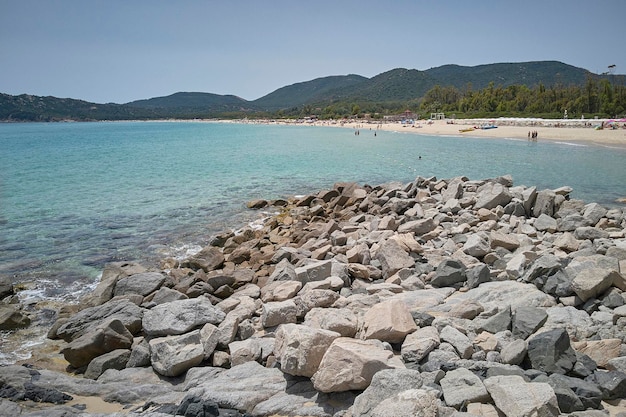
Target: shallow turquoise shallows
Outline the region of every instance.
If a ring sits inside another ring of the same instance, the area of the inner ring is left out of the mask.
[[[357,137],[353,130],[326,127],[187,122],[117,122],[106,123],[0,124],[0,274],[14,276],[15,282],[29,282],[32,295],[71,299],[90,289],[106,262],[118,260],[143,260],[149,262],[168,256],[182,256],[189,250],[205,245],[213,233],[232,228],[238,228],[264,214],[245,210],[245,202],[257,198],[273,199],[330,188],[337,181],[351,181],[373,185],[393,181],[410,182],[418,176],[445,178],[464,175],[474,180],[512,174],[515,184],[534,185],[541,189],[567,185],[575,188],[572,197],[611,205],[619,197],[626,196],[626,150],[599,147],[523,141],[430,136],[385,132],[362,129]]]

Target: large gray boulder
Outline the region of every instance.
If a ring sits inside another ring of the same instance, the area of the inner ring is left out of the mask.
[[[527,355],[533,369],[539,370],[550,374],[553,373],[565,374],[572,370],[576,361],[576,354],[571,346],[568,333],[563,329],[556,329],[536,334],[528,340],[528,348]]]
[[[526,339],[537,330],[547,321],[548,315],[544,309],[530,306],[518,306],[515,310],[512,316],[512,332],[514,337],[525,340]]]
[[[136,274],[146,272],[146,268],[139,264],[131,262],[114,262],[106,264],[103,270],[102,275],[95,289],[88,294],[84,300],[85,304],[89,306],[94,306],[103,304],[110,300],[113,296],[113,293],[118,280]]]
[[[187,299],[174,301],[158,305],[147,311],[144,316],[143,323],[143,329],[146,334],[152,336],[157,336],[176,335],[186,333],[207,323],[218,324],[222,322],[226,316],[224,312],[212,305],[210,300],[204,296],[192,299]]]
[[[434,277],[432,278],[430,283],[435,287],[447,287],[464,282],[466,279],[466,267],[460,262],[453,259],[445,259],[437,266]]]
[[[504,207],[513,199],[509,192],[508,188],[499,183],[488,182],[478,188],[476,194],[476,202],[474,206],[475,209],[485,208],[486,209],[492,209],[498,206]]]
[[[172,377],[181,375],[191,368],[200,364],[205,357],[204,348],[200,339],[200,331],[196,330],[179,336],[171,336],[156,338],[150,340],[151,363],[154,370],[161,375]]]
[[[582,215],[583,215],[584,219],[588,222],[590,226],[595,226],[599,221],[603,217],[607,214],[607,209],[603,207],[597,203],[591,203],[586,205]]]
[[[463,246],[463,252],[469,255],[477,258],[481,258],[488,253],[492,251],[491,246],[489,240],[487,236],[480,233],[470,234],[467,240]]]
[[[446,342],[452,345],[462,359],[468,359],[473,355],[474,351],[473,345],[469,338],[454,327],[448,325],[443,328],[440,332],[440,336],[441,340]]]
[[[332,260],[324,260],[311,263],[307,265],[295,268],[295,273],[296,279],[302,283],[303,285],[309,282],[320,281],[324,280],[331,276],[332,264]]]
[[[414,362],[418,363],[440,344],[440,340],[439,333],[435,327],[431,326],[419,327],[415,332],[407,335],[401,347],[401,353],[402,357],[405,362]]]
[[[447,404],[458,409],[464,404],[474,402],[488,402],[490,397],[482,381],[476,374],[465,368],[459,368],[447,372],[444,378],[441,379],[440,383],[443,393],[444,398]]]
[[[419,371],[408,369],[385,369],[375,374],[368,388],[356,398],[351,410],[353,416],[367,417],[371,416],[373,411],[382,401],[395,395],[410,389],[417,389],[422,387],[423,379]]]
[[[509,376],[495,376],[485,379],[484,384],[498,409],[502,411],[506,417],[558,417],[560,413],[556,396],[551,386],[547,383],[528,383],[520,376],[513,375]]]
[[[70,318],[56,330],[56,335],[68,342],[79,337],[93,328],[108,320],[114,319],[118,319],[131,333],[136,334],[141,330],[142,318],[145,310],[126,299],[112,299],[104,304],[84,309]]]
[[[113,369],[120,370],[125,368],[129,360],[131,353],[131,351],[127,349],[117,349],[94,358],[89,364],[84,375],[85,378],[96,379],[108,369]]]
[[[534,217],[538,218],[542,214],[552,217],[555,211],[555,207],[556,193],[551,190],[542,190],[537,193],[532,213]]]
[[[75,368],[80,368],[89,364],[95,358],[103,354],[119,349],[130,349],[133,342],[133,336],[119,319],[111,319],[101,323],[91,330],[68,344],[61,352],[66,360]]]
[[[408,389],[392,396],[384,400],[373,409],[371,413],[371,417],[386,417],[390,416],[399,417],[426,417],[438,415],[440,409],[438,397],[434,391],[423,389]]]
[[[360,340],[340,337],[334,340],[326,352],[319,366],[318,370],[311,378],[316,390],[327,393],[354,390],[362,390],[368,387],[374,375],[380,370],[405,367],[401,360],[395,357],[392,351],[386,350],[381,342],[377,340]]]
[[[335,332],[319,329],[314,329],[306,326],[294,324],[283,324],[277,329],[274,350],[274,354],[276,358],[280,363],[280,367],[283,372],[291,375],[311,377],[316,372],[323,357],[332,342],[341,335]]]
[[[132,294],[138,294],[144,297],[160,288],[165,280],[165,276],[161,273],[157,272],[146,272],[133,275],[119,279],[116,284],[113,295],[116,296]]]

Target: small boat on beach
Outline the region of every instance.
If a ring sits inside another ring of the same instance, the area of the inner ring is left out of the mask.
[[[481,128],[483,130],[494,129],[498,127],[496,126],[492,124],[493,125],[482,125]]]
[[[459,129],[459,132],[463,133],[466,132],[474,131],[475,129],[474,127],[470,127],[470,128]]]

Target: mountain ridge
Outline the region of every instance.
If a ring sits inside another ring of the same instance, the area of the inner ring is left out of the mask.
[[[76,99],[34,96],[25,94],[14,96],[0,93],[0,120],[11,121],[98,120],[115,120],[173,118],[207,118],[241,114],[255,115],[304,107],[323,108],[339,102],[386,103],[417,103],[434,86],[453,87],[460,90],[475,89],[480,90],[491,85],[503,87],[520,84],[530,87],[542,85],[546,88],[557,86],[583,85],[587,79],[603,77],[587,70],[557,61],[531,61],[527,62],[485,64],[474,66],[465,66],[449,64],[424,70],[397,68],[389,70],[369,78],[355,74],[326,76],[285,86],[257,99],[249,101],[234,95],[222,95],[200,92],[177,92],[167,96],[137,100],[123,104],[109,103],[105,104],[93,103]],[[610,75],[613,79],[623,84],[626,76],[622,75]]]

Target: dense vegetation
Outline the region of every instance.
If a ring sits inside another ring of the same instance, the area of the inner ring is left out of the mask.
[[[566,109],[570,117],[624,117],[626,110],[626,75],[597,75],[583,69],[552,61],[537,62],[492,64],[470,67],[450,65],[424,70],[394,69],[370,78],[354,75],[325,77],[284,87],[254,101],[248,101],[232,95],[219,95],[207,93],[180,93],[123,104],[97,104],[78,100],[26,95],[14,96],[0,94],[0,121],[117,120],[178,118],[183,119],[206,118],[266,118],[299,117],[315,115],[323,119],[367,116],[375,118],[398,114],[408,110],[426,117],[436,111],[459,117],[540,117],[561,118]]]

